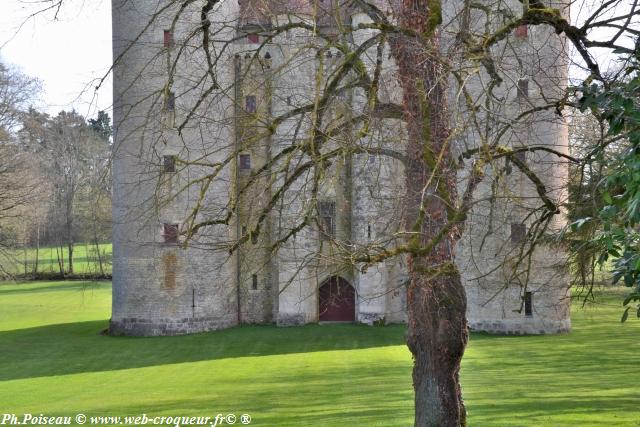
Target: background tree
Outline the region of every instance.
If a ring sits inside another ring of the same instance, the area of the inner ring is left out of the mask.
[[[39,167],[42,185],[48,190],[49,200],[44,211],[44,218],[32,225],[29,231],[37,236],[37,242],[57,246],[58,268],[60,274],[73,273],[73,250],[76,242],[92,242],[97,253],[101,275],[104,275],[103,254],[99,253],[98,243],[109,239],[110,222],[107,218],[110,211],[110,188],[108,184],[110,175],[109,156],[110,145],[109,138],[110,127],[108,114],[103,113],[92,126],[81,116],[75,112],[60,112],[57,116],[51,117],[32,109],[24,116],[23,125],[19,133],[19,140],[24,149],[30,153]]]
[[[17,142],[15,138],[15,132],[20,122],[23,113],[38,94],[40,86],[38,81],[0,63],[0,272],[2,276],[14,272],[10,265],[14,265],[16,258],[16,250],[19,242],[24,242],[25,238],[24,228],[19,221],[20,216],[28,212],[27,206],[38,203],[40,194],[37,176],[37,171],[32,160]]]
[[[640,136],[640,46],[637,41],[635,50],[620,49],[622,64],[621,71],[608,80],[583,85],[579,102],[581,111],[588,111],[599,120],[600,131],[594,135],[594,140],[584,158],[585,168],[596,165],[597,170],[581,175],[580,183],[583,188],[589,188],[590,207],[576,212],[572,230],[578,236],[579,248],[589,248],[591,265],[603,268],[609,260],[613,261],[613,283],[622,282],[633,290],[624,301],[623,321],[627,320],[631,302],[640,301],[640,253],[638,229],[640,218],[640,164],[638,160]],[[640,305],[635,308],[640,319]],[[588,289],[593,288],[593,283],[589,283]]]

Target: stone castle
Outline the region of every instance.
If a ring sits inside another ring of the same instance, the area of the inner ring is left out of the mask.
[[[351,50],[361,48],[358,72],[371,80],[378,69],[379,100],[388,106],[403,103],[388,45],[369,43],[378,34],[357,3],[338,0],[223,0],[207,10],[205,1],[113,0],[114,87],[113,230],[113,309],[110,330],[115,334],[158,335],[200,332],[246,323],[275,323],[282,325],[340,321],[371,323],[406,322],[405,261],[398,256],[363,269],[356,255],[392,247],[401,237],[404,126],[400,117],[368,120],[365,133],[358,119],[369,103],[356,78],[345,77],[326,100],[327,86],[343,69]],[[498,333],[556,333],[570,330],[568,280],[562,249],[546,241],[534,248],[527,246],[531,235],[549,236],[564,226],[559,214],[546,222],[541,216],[538,191],[543,184],[547,197],[560,204],[565,195],[567,168],[551,151],[568,152],[567,124],[551,109],[542,107],[560,98],[568,77],[564,40],[546,27],[517,27],[493,50],[502,84],[494,85],[487,71],[467,69],[465,90],[451,82],[450,106],[463,186],[468,154],[493,141],[515,152],[515,160],[505,156],[488,165],[455,257],[467,290],[469,324],[474,329]],[[457,28],[480,32],[500,26],[517,15],[521,2],[507,0],[464,12],[462,1],[445,2],[442,50],[455,49]],[[377,8],[393,20],[394,4],[376,0]],[[538,185],[516,166],[525,163],[541,180]],[[318,141],[313,153],[303,153],[298,147]],[[553,5],[567,14],[568,1]],[[321,170],[313,162],[327,162]]]

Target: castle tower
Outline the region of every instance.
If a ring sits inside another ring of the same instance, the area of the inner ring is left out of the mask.
[[[358,85],[346,86],[322,109],[324,123],[319,132],[313,107],[300,116],[287,113],[315,102],[345,60],[338,44],[358,45],[375,35],[367,15],[340,5],[338,18],[328,3],[254,0],[223,1],[202,20],[200,8],[163,0],[139,2],[113,0],[114,68],[114,140],[113,181],[114,245],[112,333],[135,335],[162,335],[205,331],[246,323],[301,324],[320,321],[399,322],[406,321],[406,267],[402,259],[391,259],[363,270],[351,257],[352,252],[393,244],[400,230],[404,176],[402,159],[384,154],[403,151],[405,127],[401,119],[373,120],[364,134],[337,125],[364,112],[369,102]],[[506,54],[500,59],[503,82],[488,101],[482,93],[491,77],[482,72],[469,76],[469,92],[477,104],[488,105],[479,119],[486,134],[470,126],[456,137],[459,151],[472,150],[507,126],[500,143],[505,156],[486,167],[486,177],[475,193],[476,201],[457,251],[457,264],[467,285],[470,327],[497,333],[543,333],[569,330],[567,282],[561,249],[550,244],[527,251],[527,234],[560,229],[562,220],[545,221],[538,208],[538,189],[515,163],[541,175],[546,197],[554,204],[563,199],[567,168],[548,152],[525,148],[544,146],[564,153],[567,149],[566,123],[546,110],[515,121],[528,108],[556,98],[566,79],[563,41],[538,26],[511,35],[500,47]],[[371,74],[382,57],[380,101],[400,106],[402,99],[388,45],[380,53],[373,43],[362,57],[362,66]],[[307,168],[296,180],[290,177],[305,162],[344,147],[349,149],[326,159],[327,169]],[[445,22],[458,22],[462,2],[449,2]],[[303,22],[307,29],[294,27],[273,36],[273,27]],[[470,114],[465,103],[452,105],[452,114]],[[470,22],[480,30],[485,18],[473,16]],[[513,12],[520,3],[508,1]],[[289,150],[308,143],[306,150]],[[458,99],[453,83],[451,100]],[[270,127],[276,117],[280,125]]]
[[[212,224],[184,245],[184,233],[190,221],[219,217],[226,209],[229,196],[230,169],[217,170],[211,167],[234,151],[234,126],[226,117],[233,117],[234,102],[213,88],[231,84],[232,72],[219,73],[218,82],[206,81],[195,87],[189,77],[203,68],[201,56],[175,60],[179,47],[198,18],[194,13],[186,14],[176,23],[170,18],[178,12],[178,5],[167,8],[168,1],[137,1],[113,0],[113,49],[117,61],[114,72],[113,229],[113,294],[110,333],[133,335],[162,335],[197,332],[233,326],[239,322],[235,264],[228,255],[211,256],[211,250],[225,245],[231,238],[228,226]],[[193,117],[183,129],[178,128],[187,118],[191,107],[206,90],[211,90],[212,103],[202,107],[212,114],[206,116],[198,110],[192,111]],[[186,191],[179,191],[195,179],[208,176]],[[209,144],[219,147],[215,152],[205,148]],[[179,75],[180,79],[169,78]]]
[[[469,126],[458,139],[460,153],[477,148],[479,140],[500,148],[496,151],[511,153],[497,159],[485,168],[485,178],[474,193],[476,202],[467,219],[465,232],[457,247],[457,262],[467,291],[469,324],[472,329],[494,333],[519,334],[536,334],[566,332],[570,330],[569,305],[569,281],[564,248],[554,240],[565,224],[564,216],[560,210],[567,197],[568,165],[564,159],[553,153],[568,154],[568,133],[566,120],[556,110],[555,106],[563,99],[567,83],[568,57],[563,36],[556,35],[550,27],[521,25],[489,52],[497,74],[502,81],[498,82],[484,70],[467,75],[466,90],[478,109],[472,114],[466,101],[454,107],[457,114],[475,117],[480,126]],[[521,2],[509,0],[501,3],[491,14],[490,28],[496,32],[508,17],[520,16],[523,6]],[[471,10],[467,18],[468,31],[481,33],[486,30],[487,17],[484,11]],[[558,0],[549,5],[568,16],[569,2]],[[463,11],[454,8],[448,11],[449,16],[465,17]],[[458,87],[454,82],[451,98]],[[467,182],[462,177],[461,188]]]

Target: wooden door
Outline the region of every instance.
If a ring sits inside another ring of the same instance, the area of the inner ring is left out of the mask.
[[[345,279],[338,277],[332,277],[323,283],[319,289],[319,321],[335,321],[351,322],[355,321],[355,293],[354,289]]]

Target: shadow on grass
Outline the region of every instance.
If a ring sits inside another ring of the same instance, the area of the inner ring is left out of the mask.
[[[142,401],[121,400],[109,405],[107,410],[90,411],[87,415],[141,415],[206,416],[215,417],[216,413],[250,413],[254,420],[252,424],[267,426],[406,426],[412,423],[413,412],[410,362],[390,364],[381,359],[358,356],[348,362],[351,369],[347,370],[339,363],[333,364],[329,357],[321,357],[318,361],[325,361],[324,369],[310,370],[300,366],[288,367],[279,363],[271,370],[269,361],[256,362],[266,368],[258,373],[219,372],[203,370],[190,390],[195,392],[189,395],[182,390],[177,393],[172,389],[155,388],[154,392],[163,396],[161,401],[146,400]],[[47,415],[68,415],[67,411]],[[206,387],[208,381],[212,386]]]
[[[0,380],[62,375],[86,372],[96,372],[217,359],[337,350],[345,350],[404,345],[404,325],[394,325],[382,328],[374,328],[362,325],[334,325],[326,326],[310,325],[293,328],[278,328],[274,326],[242,326],[220,331],[186,336],[138,338],[126,337],[111,337],[99,334],[109,325],[105,320],[53,325],[0,332]]]
[[[44,292],[52,292],[77,291],[81,292],[94,290],[101,285],[104,286],[110,285],[110,282],[102,280],[88,281],[85,279],[79,279],[76,281],[68,281],[68,283],[60,284],[59,278],[55,278],[51,285],[43,285],[40,283],[47,283],[41,281],[37,287],[29,286],[32,282],[22,285],[18,284],[16,288],[15,283],[10,283],[11,287],[7,286],[5,289],[0,283],[0,296],[15,294],[38,294]]]

